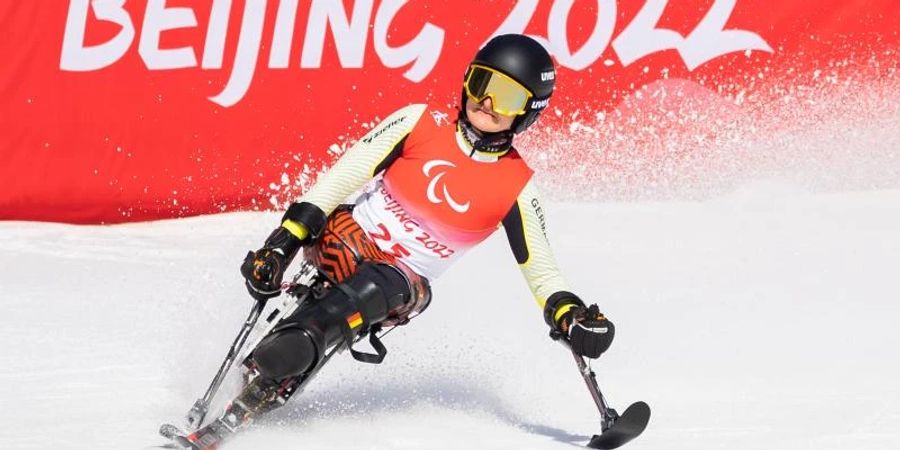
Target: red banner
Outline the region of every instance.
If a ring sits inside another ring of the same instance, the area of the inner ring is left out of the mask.
[[[637,184],[653,181],[656,169],[634,170],[634,160],[659,151],[694,158],[703,146],[659,142],[661,134],[641,142],[648,126],[672,130],[685,126],[702,139],[721,135],[722,118],[737,110],[803,95],[803,90],[851,84],[860,88],[894,78],[898,63],[900,10],[894,0],[847,1],[651,0],[642,1],[590,0],[520,1],[344,0],[210,0],[72,0],[64,1],[13,1],[0,3],[0,23],[8,36],[0,46],[3,67],[0,77],[0,218],[91,223],[133,221],[236,210],[280,207],[313,182],[317,174],[378,119],[407,104],[427,101],[457,105],[464,68],[478,47],[495,34],[520,31],[538,38],[551,50],[559,67],[557,90],[536,131],[523,134],[524,155],[540,170],[572,170],[560,157],[561,152],[596,171],[598,183],[627,171],[639,174]],[[692,117],[670,117],[685,102],[699,103],[718,114],[703,127]],[[634,151],[617,151],[615,133],[629,134]],[[599,131],[615,121],[615,132]]]

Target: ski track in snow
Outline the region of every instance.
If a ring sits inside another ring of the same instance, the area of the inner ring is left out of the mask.
[[[887,449],[900,444],[900,344],[897,264],[900,257],[900,190],[815,194],[759,183],[703,202],[547,204],[550,236],[557,258],[573,289],[590,301],[597,301],[618,327],[613,349],[593,364],[605,395],[621,411],[632,401],[647,400],[654,413],[646,433],[626,447],[632,449]],[[163,442],[155,433],[160,422],[179,420],[206,387],[251,304],[237,270],[247,249],[255,248],[277,220],[277,214],[242,213],[101,228],[15,222],[0,223],[0,304],[3,312],[0,333],[0,449],[140,449]],[[385,339],[390,353],[381,367],[356,363],[344,352],[305,391],[272,416],[224,446],[224,450],[309,448],[358,449],[566,449],[583,445],[599,428],[598,414],[567,352],[547,338],[546,328],[500,232],[464,258],[435,284],[435,300],[427,312]]]

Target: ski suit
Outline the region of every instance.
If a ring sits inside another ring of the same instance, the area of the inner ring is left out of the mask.
[[[319,311],[299,309],[262,342],[254,354],[263,374],[275,379],[297,375],[313,366],[326,348],[364,332],[369,325],[405,323],[411,315],[421,312],[430,301],[429,284],[466,252],[503,226],[518,264],[541,309],[553,296],[571,296],[554,260],[545,233],[545,216],[530,169],[514,148],[501,155],[476,152],[456,118],[457,111],[426,104],[413,104],[394,112],[348,149],[335,165],[298,201],[318,207],[329,219],[317,241],[306,249],[306,256],[343,287],[321,305],[311,305]],[[290,330],[300,330],[312,339],[297,334],[292,338],[281,336]],[[285,361],[285,354],[294,355],[294,360]],[[298,362],[296,354],[308,355]]]

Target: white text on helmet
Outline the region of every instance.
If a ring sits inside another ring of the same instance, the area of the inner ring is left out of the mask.
[[[547,99],[537,100],[533,100],[531,103],[531,109],[542,109],[546,107],[549,103],[549,98]]]

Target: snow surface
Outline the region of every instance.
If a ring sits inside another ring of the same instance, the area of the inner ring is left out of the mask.
[[[550,234],[558,259],[575,291],[598,303],[618,326],[613,348],[593,365],[609,401],[621,410],[633,401],[646,400],[654,410],[647,432],[627,447],[633,449],[888,449],[900,446],[900,313],[898,269],[900,258],[900,189],[816,194],[772,184],[755,184],[703,202],[548,204]],[[244,213],[150,223],[100,227],[0,222],[0,321],[0,449],[141,449],[163,442],[155,433],[160,422],[178,420],[205,389],[251,304],[242,287],[238,266],[247,249],[255,248],[277,220],[274,214]],[[325,368],[307,390],[270,418],[226,445],[224,449],[562,449],[582,445],[599,429],[598,414],[565,349],[547,339],[545,326],[500,232],[467,256],[435,284],[436,299],[426,313],[385,340],[390,352],[383,366],[361,365],[344,353]]]

